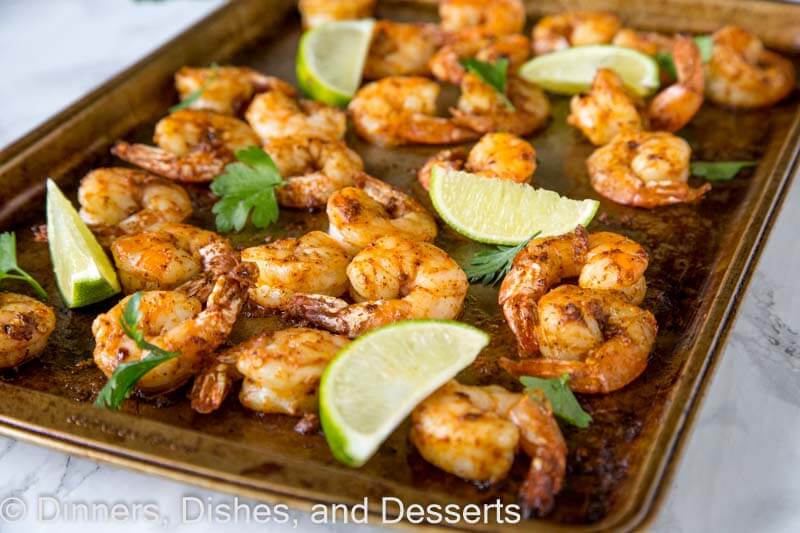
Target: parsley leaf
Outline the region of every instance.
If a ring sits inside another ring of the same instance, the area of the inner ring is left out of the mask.
[[[241,231],[247,223],[248,218],[252,210],[251,222],[258,228],[265,228],[276,221],[279,213],[275,189],[285,183],[270,156],[259,147],[253,146],[237,151],[235,155],[238,161],[227,165],[224,173],[214,179],[210,188],[220,199],[211,210],[216,216],[216,228],[222,232],[228,232],[232,230]]]
[[[216,80],[219,74],[219,67],[215,62],[210,65],[213,70],[212,74],[207,78],[199,88],[191,92],[187,97],[177,104],[169,108],[169,112],[172,113],[189,107],[201,97],[204,92],[209,86],[212,83]]]
[[[693,38],[698,47],[702,63],[707,63],[711,58],[713,47],[713,37],[710,35],[700,35]],[[665,52],[660,52],[655,55],[655,57],[660,69],[669,73],[673,78],[677,76],[673,58],[671,53]]]
[[[467,71],[474,74],[487,84],[493,87],[500,96],[504,103],[510,110],[514,111],[515,109],[513,104],[506,95],[506,91],[507,73],[509,62],[507,58],[501,58],[493,63],[484,62],[473,58],[460,59],[460,62]]]
[[[47,293],[35,279],[17,265],[16,248],[16,238],[14,233],[10,232],[0,234],[0,283],[5,279],[22,281],[27,282],[41,299],[47,299]]]
[[[543,392],[549,401],[556,416],[566,422],[580,428],[587,428],[593,419],[580,405],[568,385],[569,374],[564,374],[560,378],[546,379],[528,376],[523,376],[519,379],[528,392],[535,390],[539,390]]]
[[[474,255],[469,261],[464,268],[466,274],[470,283],[475,283],[489,286],[493,286],[500,282],[505,276],[511,267],[513,260],[520,251],[526,247],[529,242],[537,236],[540,232],[536,232],[532,237],[516,246],[497,246],[495,249],[482,251]]]
[[[138,325],[141,319],[140,305],[141,292],[132,294],[125,307],[119,323],[127,336],[132,339],[141,350],[150,352],[139,360],[121,364],[114,371],[112,375],[99,393],[94,403],[98,407],[114,410],[118,410],[124,401],[130,394],[133,388],[145,374],[162,363],[179,356],[179,353],[166,351],[146,341],[143,334]]]
[[[702,177],[710,181],[726,181],[732,179],[744,168],[757,166],[758,161],[727,161],[717,162],[695,161],[691,163],[691,171],[692,175]]]

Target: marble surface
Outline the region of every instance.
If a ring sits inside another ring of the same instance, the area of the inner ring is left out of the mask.
[[[771,236],[687,446],[665,506],[651,529],[660,532],[740,531],[785,532],[800,530],[800,397],[800,280],[800,248],[796,243],[800,187],[795,182]],[[0,90],[0,146],[5,145],[213,9],[220,0],[159,2],[123,0],[3,0],[0,4],[0,64],[4,68]],[[231,503],[231,497],[69,456],[13,440],[0,438],[0,531],[59,531],[63,533],[109,531],[109,522],[100,516],[91,521],[81,520],[79,503],[125,503],[131,515],[133,503],[141,504],[136,519],[114,520],[114,531],[261,531],[349,529],[353,526],[323,526],[315,524],[307,513],[292,512],[286,525],[239,520],[221,524],[204,519],[182,524],[181,498],[192,495],[212,504]],[[50,496],[66,502],[56,519]],[[187,503],[191,520],[197,501]],[[141,510],[155,508],[157,516]]]

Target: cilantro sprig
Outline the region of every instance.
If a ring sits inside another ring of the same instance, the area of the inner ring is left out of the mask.
[[[713,37],[710,35],[701,35],[693,37],[693,38],[699,49],[701,59],[702,63],[707,63],[711,57],[713,49]],[[676,77],[677,73],[672,54],[668,52],[660,52],[655,55],[656,61],[661,69],[669,73],[672,77]]]
[[[691,175],[702,177],[709,181],[727,181],[732,179],[744,168],[753,167],[757,165],[758,161],[723,161],[719,162],[697,161],[691,163]]]
[[[16,252],[16,237],[14,233],[10,232],[0,233],[0,282],[7,279],[21,281],[28,283],[42,300],[47,298],[47,293],[35,279],[18,266]]]
[[[99,393],[94,403],[98,407],[114,410],[118,410],[141,378],[151,370],[164,362],[178,357],[180,353],[167,351],[145,340],[144,335],[139,326],[141,319],[140,303],[142,294],[138,292],[132,295],[127,302],[120,320],[120,324],[125,334],[134,341],[139,349],[150,352],[139,360],[121,364],[114,371],[112,375]]]
[[[259,228],[267,227],[278,219],[279,211],[275,189],[285,184],[276,165],[267,153],[257,146],[253,146],[237,151],[235,155],[238,161],[227,165],[224,173],[215,178],[210,187],[212,192],[220,198],[211,211],[216,215],[216,227],[220,232],[240,231],[246,226],[249,217],[253,225]]]
[[[465,266],[464,269],[470,283],[480,284],[489,286],[493,286],[500,282],[510,270],[513,260],[519,252],[525,248],[529,242],[537,236],[540,232],[537,232],[527,240],[515,246],[498,246],[493,249],[480,252],[474,255]]]
[[[461,65],[469,72],[475,75],[490,86],[494,88],[504,103],[510,110],[514,111],[515,107],[506,95],[507,77],[509,62],[507,58],[501,58],[493,63],[486,62],[472,58],[460,59]]]
[[[568,385],[569,375],[565,374],[558,378],[547,379],[529,376],[520,376],[520,381],[525,387],[528,392],[535,390],[541,390],[549,401],[556,416],[565,422],[581,428],[587,428],[593,419],[580,405]]]
[[[205,80],[199,88],[191,92],[187,97],[177,104],[169,108],[169,112],[172,113],[189,107],[198,100],[209,86],[212,83],[218,78],[219,72],[219,66],[215,63],[211,64],[212,71],[211,75]]]

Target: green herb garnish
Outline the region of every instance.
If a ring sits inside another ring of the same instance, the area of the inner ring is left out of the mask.
[[[711,57],[713,49],[713,37],[710,35],[700,35],[693,38],[699,49],[701,59],[702,63],[707,63]],[[677,76],[677,74],[672,54],[667,52],[660,52],[655,55],[655,58],[659,66],[659,68],[669,73],[673,78]]]
[[[239,161],[226,165],[224,173],[215,178],[210,187],[212,192],[221,198],[211,209],[216,216],[216,228],[222,232],[228,232],[232,230],[241,231],[245,226],[252,210],[251,223],[258,228],[266,228],[277,220],[279,212],[275,189],[285,183],[277,167],[269,155],[256,145],[238,151],[234,154]]]
[[[568,385],[569,375],[564,373],[560,378],[546,379],[528,376],[520,376],[520,381],[525,386],[526,391],[539,390],[543,392],[549,401],[556,416],[566,422],[580,428],[586,428],[592,422],[592,418],[580,405]]]
[[[691,174],[697,176],[702,177],[709,181],[725,181],[730,180],[736,176],[743,168],[753,167],[757,165],[758,161],[727,161],[717,162],[695,161],[691,163]]]
[[[219,68],[216,63],[212,63],[210,67],[214,70],[211,74],[203,83],[199,88],[191,92],[187,97],[177,104],[169,108],[169,112],[172,113],[189,107],[197,101],[208,87],[212,83],[216,80],[219,74]]]
[[[507,73],[509,62],[507,58],[501,58],[493,63],[489,63],[472,58],[460,59],[461,65],[467,70],[495,89],[500,96],[506,106],[511,110],[516,110],[513,104],[506,95]]]
[[[470,283],[483,284],[481,285],[493,286],[500,282],[508,272],[511,267],[513,260],[520,251],[526,247],[529,242],[537,236],[539,231],[527,240],[515,246],[498,246],[491,250],[487,250],[477,253],[472,257],[464,268],[466,274]]]
[[[159,365],[180,355],[179,353],[166,351],[146,341],[143,332],[138,328],[141,317],[140,307],[141,293],[137,292],[130,297],[123,311],[120,323],[125,334],[134,341],[139,349],[150,352],[139,360],[121,364],[114,371],[112,375],[99,393],[94,403],[95,406],[114,410],[118,410],[129,395],[138,381],[148,372]]]
[[[16,254],[16,238],[14,233],[10,232],[0,234],[0,282],[6,279],[27,282],[41,299],[47,299],[47,293],[35,279],[18,266]]]

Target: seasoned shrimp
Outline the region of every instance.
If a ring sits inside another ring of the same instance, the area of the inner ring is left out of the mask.
[[[296,90],[290,85],[282,81],[272,85],[271,89],[255,96],[246,111],[245,118],[256,133],[264,142],[275,137],[295,136],[316,137],[334,140],[342,139],[346,129],[346,116],[344,111],[315,101],[296,98]]]
[[[641,32],[628,28],[621,28],[616,34],[611,43],[615,45],[633,49],[648,55],[653,56],[659,53],[670,53],[674,43],[673,37],[655,32]]]
[[[78,192],[81,218],[91,229],[105,240],[111,240],[121,235],[138,233],[149,229],[155,225],[164,222],[182,222],[192,213],[191,199],[185,189],[178,184],[142,171],[124,168],[114,167],[93,170],[82,179]]]
[[[22,364],[40,355],[45,348],[49,338],[55,327],[55,315],[53,309],[38,300],[24,295],[8,292],[0,292],[0,368],[11,368]]]
[[[316,208],[325,206],[332,193],[344,187],[352,185],[354,176],[363,171],[363,163],[359,155],[349,148],[342,141],[300,136],[288,136],[268,139],[262,147],[273,159],[285,181],[284,185],[276,190],[277,199],[281,206],[300,208]]]
[[[392,76],[427,75],[430,71],[428,67],[428,62],[443,42],[443,35],[438,25],[427,23],[405,23],[386,20],[379,20],[375,24],[370,45],[363,72],[364,79],[371,80]]]
[[[342,20],[358,19],[362,18],[371,17],[375,8],[376,0],[299,0],[299,8],[302,18],[304,28],[311,28],[327,22]]]
[[[640,244],[624,236],[610,232],[598,232],[589,234],[588,241],[588,252],[580,271],[578,283],[580,287],[590,289],[612,291],[630,303],[637,305],[644,299],[647,287],[644,274],[649,264],[648,254]]]
[[[192,279],[203,271],[204,266],[201,250],[212,243],[217,243],[220,251],[232,257],[236,254],[225,239],[215,233],[185,224],[166,223],[155,226],[151,231],[120,237],[112,243],[111,250],[121,283],[126,293],[132,293],[140,290],[173,289]]]
[[[350,258],[338,242],[324,232],[313,231],[298,238],[281,239],[268,244],[244,249],[241,253],[242,261],[255,264],[258,270],[258,278],[249,293],[251,300],[268,309],[279,309],[285,307],[296,293],[321,294],[331,296],[340,296],[348,289],[348,283],[346,271]]]
[[[429,144],[448,144],[467,141],[478,137],[478,133],[468,128],[457,125],[452,119],[434,116],[436,109],[436,100],[441,89],[437,83],[426,78],[393,76],[363,86],[351,101],[349,107],[357,133],[366,140],[372,143],[388,147],[412,143]]]
[[[672,55],[678,81],[658,93],[650,102],[647,114],[649,119],[649,129],[662,131],[673,132],[678,130],[685,126],[699,110],[703,103],[704,81],[703,66],[699,48],[692,38],[684,36],[676,36],[672,49]]]
[[[233,161],[235,151],[248,147],[260,144],[260,140],[246,123],[234,117],[203,111],[185,109],[176,112],[160,120],[155,129],[154,141],[158,147],[118,141],[112,149],[113,154],[126,161],[162,176],[175,180],[187,182],[209,182],[223,172],[225,165]]]
[[[356,187],[348,187],[336,192],[330,197],[327,207],[330,235],[338,241],[348,253],[354,254],[379,238],[388,235],[395,235],[419,241],[433,241],[437,233],[436,221],[416,200],[388,184],[362,173],[355,178]]]
[[[401,320],[418,318],[453,319],[461,313],[468,286],[466,275],[456,262],[443,251],[429,243],[413,241],[397,236],[386,236],[356,254],[346,270],[351,286],[351,296],[358,303],[350,304],[342,299],[319,295],[295,295],[288,309],[289,314],[336,333],[356,337],[368,330]]]
[[[544,126],[549,114],[549,102],[547,96],[539,87],[516,76],[508,76],[505,98],[490,85],[474,74],[468,73],[462,77],[461,92],[456,108],[452,108],[453,123],[483,133],[499,131],[513,133],[517,135],[527,135]]]
[[[428,189],[432,167],[438,165],[459,170],[463,168],[470,172],[493,178],[510,180],[520,183],[529,183],[533,174],[537,168],[536,151],[527,141],[515,135],[508,133],[486,133],[470,151],[468,156],[460,149],[445,150],[435,155],[427,161],[418,173],[418,179],[424,188]]]
[[[179,357],[164,362],[143,376],[137,383],[137,388],[146,394],[157,394],[174,390],[182,385],[203,367],[207,358],[230,334],[251,283],[251,275],[247,267],[232,261],[223,249],[221,258],[218,243],[213,243],[200,251],[206,263],[210,265],[214,276],[210,291],[204,308],[201,300],[182,291],[146,291],[141,293],[139,327],[147,341],[165,350],[180,353]],[[140,360],[148,355],[149,351],[140,349],[123,331],[120,320],[130,295],[106,313],[99,315],[91,325],[95,340],[94,361],[107,377],[121,364]]]
[[[182,101],[195,93],[199,93],[197,98],[187,106],[191,109],[203,110],[230,115],[240,114],[255,94],[271,88],[275,79],[264,75],[257,71],[247,67],[222,66],[208,68],[182,67],[175,75],[175,86]]]
[[[796,75],[794,66],[789,60],[774,52],[765,49],[761,40],[740,27],[725,26],[713,34],[713,46],[711,58],[705,66],[706,80],[706,94],[710,100],[718,104],[743,109],[766,107],[774,105],[791,93],[796,84]]]
[[[559,236],[534,239],[514,258],[511,268],[501,284],[499,295],[499,303],[507,322],[517,338],[520,355],[526,356],[534,355],[539,351],[537,330],[539,323],[538,302],[553,287],[564,278],[579,277],[579,285],[584,288],[613,293],[624,300],[637,304],[643,300],[646,289],[645,272],[648,265],[648,257],[641,245],[623,236],[608,232],[588,234],[580,225],[574,232]]]
[[[573,96],[570,103],[571,114],[567,117],[567,122],[576,127],[595,145],[605,145],[620,133],[637,132],[643,130],[642,121],[634,100],[626,91],[620,78],[612,69],[601,68],[596,71],[590,92],[586,94]]]
[[[524,27],[526,14],[524,6],[521,0],[440,0],[439,5],[439,12],[442,28],[456,38],[460,40],[474,39],[491,36],[520,33]]]
[[[570,378],[570,387],[577,392],[605,394],[620,389],[634,380],[645,370],[649,354],[654,344],[658,326],[651,313],[627,302],[613,293],[582,288],[570,285],[563,285],[544,295],[538,303],[538,312],[541,320],[536,329],[542,357],[515,361],[505,359],[501,361],[502,366],[515,375],[530,375],[553,378],[568,374]]]
[[[567,447],[548,401],[542,393],[513,393],[499,386],[466,386],[451,380],[417,406],[411,416],[410,440],[425,459],[436,466],[459,477],[474,481],[496,483],[507,475],[518,451],[522,451],[532,459],[525,482],[520,489],[519,499],[525,518],[533,512],[542,516],[552,509],[555,495],[560,491],[565,476]]]
[[[591,184],[598,193],[618,203],[647,208],[699,200],[711,188],[708,183],[698,188],[692,188],[687,183],[691,150],[686,140],[666,132],[641,132],[619,135],[609,143],[597,149],[586,161]]]
[[[532,36],[534,53],[538,55],[545,54],[573,46],[578,46],[610,43],[621,26],[620,18],[613,13],[602,11],[566,11],[561,13],[542,17],[533,28]]]
[[[445,81],[456,85],[460,84],[466,71],[460,60],[467,58],[474,58],[484,62],[493,63],[502,58],[509,60],[508,71],[512,75],[530,56],[530,43],[527,37],[519,34],[506,35],[492,36],[481,39],[467,39],[455,40],[444,45],[431,57],[428,65],[432,75],[441,81]]]

